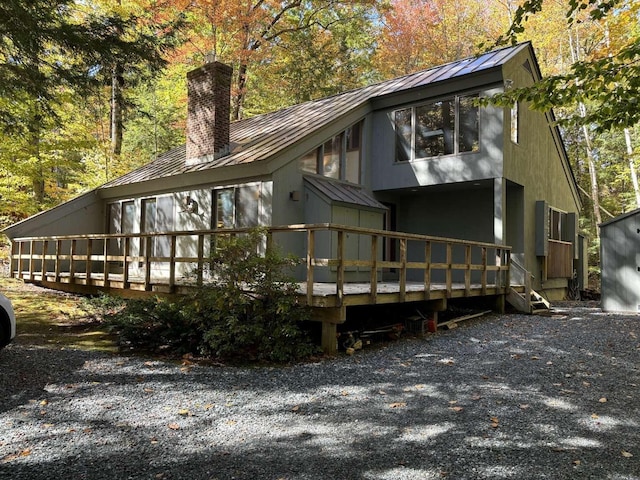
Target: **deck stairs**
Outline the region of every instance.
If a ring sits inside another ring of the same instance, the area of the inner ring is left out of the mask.
[[[511,286],[506,300],[518,311],[529,314],[542,315],[549,315],[551,311],[551,306],[549,302],[537,292],[534,290],[529,290],[529,295]]]
[[[550,315],[551,310],[551,306],[549,302],[531,287],[533,277],[531,273],[515,261],[512,260],[511,266],[512,270],[512,278],[517,278],[523,283],[515,286],[511,285],[506,299],[508,303],[521,312],[529,314],[544,315]]]

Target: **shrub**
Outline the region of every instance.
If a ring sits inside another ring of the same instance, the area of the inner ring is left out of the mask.
[[[120,335],[122,339],[134,345],[155,350],[163,349],[178,353],[191,353],[228,359],[265,360],[282,362],[305,358],[318,350],[302,329],[302,322],[309,319],[309,310],[297,302],[296,283],[288,274],[297,262],[294,258],[282,255],[277,249],[265,246],[265,230],[257,229],[247,234],[217,238],[210,259],[212,280],[188,295],[170,300],[159,298],[127,301],[124,307],[105,314],[105,319]]]

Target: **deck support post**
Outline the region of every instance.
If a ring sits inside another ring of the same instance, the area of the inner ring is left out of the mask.
[[[335,355],[337,352],[337,325],[346,322],[346,307],[342,306],[343,307],[316,307],[312,309],[311,320],[322,322],[322,329],[321,346],[325,355]]]
[[[500,314],[504,314],[505,313],[506,305],[506,295],[502,294],[501,295],[497,295],[495,298],[495,311]]]

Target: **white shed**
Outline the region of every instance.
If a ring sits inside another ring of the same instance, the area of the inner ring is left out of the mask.
[[[600,225],[601,247],[601,278],[602,310],[607,311],[612,311],[640,313],[640,208],[617,217]]]

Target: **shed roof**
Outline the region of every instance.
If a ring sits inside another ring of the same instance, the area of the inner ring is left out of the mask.
[[[640,216],[640,208],[634,210],[633,211],[627,212],[609,220],[600,224],[599,227],[601,228],[605,227],[609,225],[625,219],[629,217],[636,216],[636,215]]]
[[[182,174],[208,170],[225,166],[238,165],[267,160],[306,136],[315,132],[334,119],[372,99],[496,68],[501,66],[523,49],[531,48],[530,43],[524,43],[519,45],[500,49],[477,56],[464,59],[340,94],[300,104],[280,110],[231,123],[230,139],[231,145],[230,154],[212,161],[190,164],[186,163],[186,147],[182,145],[166,152],[153,161],[127,174],[104,184],[101,188],[114,187]]]
[[[360,187],[355,185],[347,184],[325,178],[313,176],[304,176],[305,183],[318,191],[332,202],[344,203],[381,210],[386,210],[387,208],[375,199]]]

